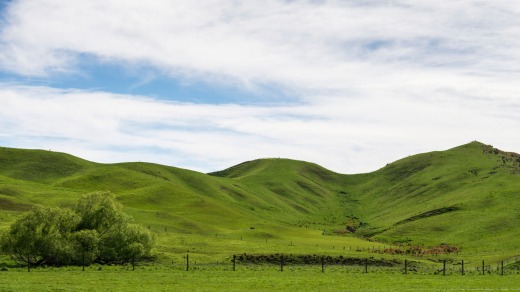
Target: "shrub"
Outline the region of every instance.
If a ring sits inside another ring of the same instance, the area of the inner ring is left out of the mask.
[[[132,218],[122,211],[122,205],[115,200],[114,195],[109,192],[93,192],[82,197],[74,210],[49,207],[37,206],[13,223],[0,239],[0,249],[10,255],[15,261],[26,264],[30,267],[47,265],[58,266],[71,264],[82,265],[89,264],[93,262],[104,263],[117,263],[121,264],[129,262],[133,265],[143,257],[149,255],[156,240],[153,233],[139,225],[130,223]]]

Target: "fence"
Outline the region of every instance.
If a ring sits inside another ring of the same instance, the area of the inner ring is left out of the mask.
[[[281,272],[288,271],[307,271],[311,270],[324,272],[365,273],[390,273],[434,275],[485,275],[489,274],[506,275],[515,275],[520,274],[520,262],[516,261],[503,261],[492,264],[488,264],[484,261],[475,262],[438,260],[437,262],[427,263],[406,260],[402,261],[392,260],[379,260],[372,258],[346,258],[314,255],[310,256],[300,256],[286,255],[256,256],[257,260],[248,259],[243,255],[234,255],[224,262],[197,262],[193,255],[188,254],[179,262],[172,262],[171,267],[178,270],[194,271],[201,270],[213,270],[232,271],[251,270],[255,271],[276,270]],[[309,259],[305,263],[302,258]]]

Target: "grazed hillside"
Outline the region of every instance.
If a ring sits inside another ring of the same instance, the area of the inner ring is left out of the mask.
[[[240,231],[260,226],[269,226],[269,235],[273,236],[289,227],[303,230],[318,230],[325,235],[342,234],[370,237],[376,240],[390,242],[397,241],[430,244],[449,243],[468,248],[485,245],[504,251],[512,250],[518,245],[516,237],[520,232],[520,155],[513,153],[506,153],[477,141],[445,151],[420,154],[402,159],[372,173],[353,175],[344,175],[335,173],[315,164],[285,159],[262,159],[242,163],[225,170],[209,174],[149,163],[98,164],[61,153],[39,150],[0,148],[0,210],[1,226],[6,226],[22,211],[29,209],[34,204],[69,206],[82,194],[97,190],[111,190],[139,222],[180,234],[187,233],[210,234]]]
[[[397,161],[373,173],[350,178],[352,188],[349,197],[357,202],[349,210],[370,224],[365,232],[376,239],[420,242],[430,244],[446,242],[466,246],[484,246],[502,248],[511,248],[518,243],[514,236],[520,232],[520,155],[513,153],[507,153],[478,142],[473,142],[447,151],[426,153],[413,156]]]

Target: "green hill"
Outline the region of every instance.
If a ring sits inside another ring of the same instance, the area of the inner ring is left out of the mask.
[[[514,256],[519,243],[516,234],[520,233],[520,155],[501,151],[477,141],[445,151],[414,155],[390,164],[376,172],[354,175],[337,174],[313,163],[284,159],[263,159],[245,162],[222,171],[206,174],[178,168],[148,163],[99,164],[80,159],[67,154],[47,151],[0,148],[0,228],[7,226],[23,211],[35,204],[70,206],[82,194],[97,190],[112,190],[136,220],[160,233],[160,252],[166,255],[178,254],[187,247],[204,246],[204,256],[234,252],[238,249],[245,251],[283,251],[289,248],[286,243],[296,241],[302,242],[300,253],[310,246],[374,245],[374,240],[385,243],[402,242],[428,245],[451,244],[467,250],[493,250],[494,259]],[[281,244],[267,247],[250,242],[270,239]],[[253,240],[248,243],[236,242],[237,238]]]
[[[361,177],[359,184],[353,184],[352,197],[358,200],[357,207],[350,209],[371,224],[366,232],[377,239],[423,242],[429,244],[436,242],[447,242],[470,247],[484,246],[492,247],[517,246],[519,242],[515,238],[520,230],[520,169],[520,155],[513,153],[507,153],[477,142],[473,142],[447,151],[415,155],[395,162],[373,173]]]

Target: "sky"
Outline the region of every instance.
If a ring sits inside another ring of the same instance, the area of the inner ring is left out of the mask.
[[[314,162],[339,173],[358,173],[374,171],[396,160],[418,153],[448,149],[476,140],[507,151],[520,152],[520,4],[509,0],[466,0],[448,1],[426,0],[346,0],[342,1],[220,0],[98,0],[80,1],[58,0],[0,0],[0,146],[65,152],[93,161],[106,163],[136,161],[146,161],[206,172],[216,171],[252,159],[281,157]]]

